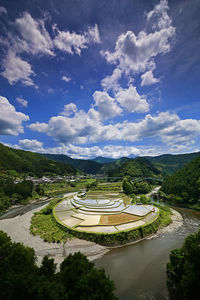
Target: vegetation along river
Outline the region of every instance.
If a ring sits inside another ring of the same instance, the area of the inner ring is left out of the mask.
[[[166,232],[154,238],[141,241],[141,242],[120,248],[113,249],[101,258],[95,261],[96,267],[103,267],[111,279],[114,280],[116,287],[116,294],[120,299],[141,300],[159,300],[168,299],[168,295],[166,283],[166,264],[169,260],[169,254],[171,250],[182,246],[185,237],[192,233],[197,231],[200,227],[200,212],[182,208],[177,208],[175,209],[183,215],[183,225],[180,227],[170,232]]]
[[[116,294],[120,299],[147,300],[159,300],[168,299],[168,296],[166,282],[166,264],[169,260],[169,254],[171,250],[182,246],[185,237],[192,233],[197,231],[200,227],[200,212],[182,208],[177,208],[175,209],[183,215],[183,225],[172,231],[161,234],[153,238],[141,241],[131,245],[113,249],[101,258],[95,261],[96,267],[103,267],[112,280],[114,280],[116,287]],[[42,201],[41,203],[36,203],[13,209],[7,213],[1,216],[1,219],[14,218],[17,214],[18,216],[46,203]]]

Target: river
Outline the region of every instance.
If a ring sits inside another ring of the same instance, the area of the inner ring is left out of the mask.
[[[111,279],[114,280],[116,287],[116,294],[120,299],[141,300],[161,300],[168,299],[168,296],[166,284],[166,264],[169,260],[169,254],[171,250],[182,246],[185,237],[190,234],[197,231],[200,227],[200,212],[182,208],[177,208],[175,209],[183,215],[183,225],[170,232],[166,232],[150,239],[147,239],[131,245],[113,249],[101,258],[95,261],[96,267],[103,267]],[[13,209],[1,216],[1,219],[13,218],[18,215],[26,214],[27,212],[43,205],[46,202],[40,202]]]
[[[114,280],[116,287],[116,294],[120,299],[135,300],[159,300],[168,299],[168,295],[166,283],[166,264],[169,260],[169,254],[171,250],[182,246],[185,237],[190,234],[197,231],[200,227],[200,213],[192,210],[180,208],[175,209],[183,215],[183,225],[171,232],[164,233],[155,238],[144,240],[138,243],[120,248],[114,249],[109,252],[100,259],[95,261],[95,265],[98,267],[103,267],[111,279]]]

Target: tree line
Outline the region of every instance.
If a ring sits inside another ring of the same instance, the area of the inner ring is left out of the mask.
[[[102,300],[107,299],[112,300],[117,299],[114,294],[115,285],[114,284],[105,273],[104,269],[97,269],[93,263],[88,261],[86,256],[79,252],[70,255],[64,259],[60,266],[60,270],[56,273],[56,265],[53,259],[51,259],[45,256],[40,267],[36,266],[36,256],[34,250],[31,248],[23,246],[21,243],[13,243],[6,233],[0,231],[0,299],[9,300],[21,300],[25,299],[42,300],[56,300],[69,300],[74,299],[79,300],[90,300],[97,299]]]

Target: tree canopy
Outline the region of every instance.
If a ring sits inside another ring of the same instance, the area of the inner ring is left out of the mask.
[[[189,235],[185,240],[184,244],[182,248],[173,250],[170,255],[170,261],[167,265],[167,283],[170,295],[170,299],[175,300],[186,300],[197,299],[199,293],[200,271],[200,230],[195,234]]]
[[[97,269],[93,263],[88,261],[87,257],[81,253],[78,252],[73,255],[71,254],[63,260],[60,267],[60,271],[56,273],[56,265],[53,260],[45,256],[40,267],[36,266],[36,258],[34,250],[19,243],[13,243],[9,237],[4,232],[0,231],[0,299],[8,300],[25,299],[49,300],[54,299],[69,300],[74,299],[79,300],[91,300],[95,299],[102,300],[107,299],[111,300],[117,299],[114,295],[114,284],[105,273],[104,269]]]

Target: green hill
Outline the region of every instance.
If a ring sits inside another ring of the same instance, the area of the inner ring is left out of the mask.
[[[199,155],[191,161],[186,165],[179,170],[177,171],[171,176],[165,179],[162,185],[162,191],[167,194],[172,194],[176,196],[177,197],[171,197],[173,201],[177,203],[182,204],[182,203],[188,206],[192,205],[196,205],[200,207],[200,155]]]
[[[176,155],[166,154],[158,156],[153,157],[147,156],[145,158],[152,162],[162,173],[162,174],[171,175],[176,171],[181,168],[186,164],[189,163],[189,162],[200,154],[200,152],[196,152],[194,153],[184,154],[180,154]]]
[[[118,165],[112,172],[110,169],[110,176],[122,177],[126,176],[137,177],[149,177],[153,176],[158,175],[160,174],[159,170],[149,161],[147,159],[138,157],[138,158],[133,159],[129,159],[125,158],[121,159],[121,164],[121,165]],[[120,164],[120,162],[118,162],[119,164]]]
[[[129,160],[129,158],[123,157],[121,158],[109,163],[104,163],[98,171],[98,174],[105,174],[109,176],[113,176],[114,171],[118,169],[122,164],[128,160]]]
[[[97,157],[91,160],[102,164],[109,163],[116,161],[116,159],[104,157],[99,157],[101,156]]]
[[[58,163],[46,158],[42,155],[33,152],[20,150],[8,147],[0,143],[0,170],[4,171],[5,170],[14,170],[19,173],[26,173],[30,175],[35,175],[40,177],[46,174],[54,174],[63,175],[72,174],[76,174],[76,169],[72,166],[68,164]]]
[[[66,163],[71,165],[77,169],[85,173],[92,174],[96,174],[98,171],[102,166],[102,164],[92,160],[74,159],[73,159],[68,156],[61,154],[43,154],[45,157],[57,162],[59,162]]]

